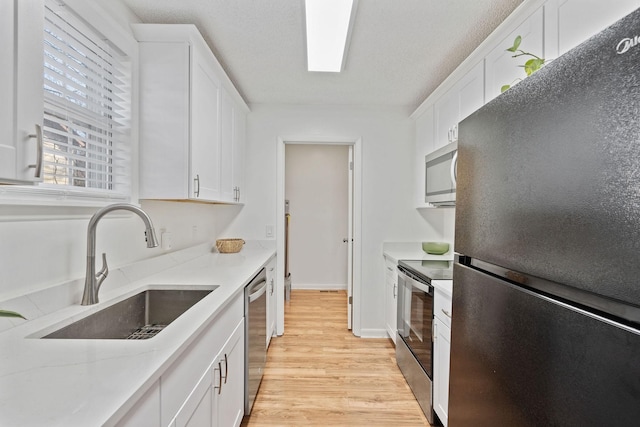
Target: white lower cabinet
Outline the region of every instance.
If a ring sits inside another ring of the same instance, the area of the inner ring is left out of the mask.
[[[236,427],[240,425],[244,414],[245,365],[245,341],[244,336],[245,328],[243,319],[225,345],[225,346],[218,355],[222,377],[221,381],[217,390],[215,382],[213,388],[215,407],[214,412],[217,412],[217,424],[215,417],[212,425],[220,427]]]
[[[267,321],[266,342],[266,346],[268,347],[271,339],[276,333],[277,304],[276,281],[276,258],[274,257],[267,265],[266,269],[267,281]]]
[[[163,374],[160,379],[161,397],[160,402],[160,426],[218,426],[233,427],[239,425],[244,411],[244,303],[243,294],[238,294],[213,321]]]
[[[434,341],[433,345],[434,349],[433,358],[433,404],[434,410],[444,425],[446,427],[448,422],[449,379],[450,361],[451,319],[451,297],[438,289],[436,289],[434,300],[434,318],[433,337]]]
[[[237,326],[220,351],[216,355],[174,417],[168,424],[172,427],[228,427],[239,426],[244,412],[244,318]]]
[[[118,427],[161,426],[160,417],[160,384],[158,380],[134,405],[134,406],[117,424]]]
[[[385,323],[388,334],[395,344],[396,340],[397,320],[397,288],[398,284],[397,265],[394,261],[386,257],[385,258]]]
[[[450,344],[451,330],[437,316],[434,320],[434,333],[435,337],[434,350],[434,388],[433,393],[434,409],[440,419],[445,427],[447,426],[448,414],[449,375],[450,359]]]

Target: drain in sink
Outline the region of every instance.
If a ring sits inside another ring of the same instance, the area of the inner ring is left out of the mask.
[[[168,325],[162,325],[154,324],[152,325],[146,325],[138,329],[130,334],[126,339],[131,340],[142,340],[152,338],[165,328]]]

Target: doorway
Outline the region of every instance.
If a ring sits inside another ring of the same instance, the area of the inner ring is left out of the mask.
[[[346,289],[348,294],[347,311],[348,327],[355,335],[360,336],[359,308],[358,304],[360,292],[360,243],[361,183],[360,166],[361,150],[360,139],[292,138],[278,138],[278,153],[277,214],[279,219],[276,234],[279,272],[284,272],[285,226],[285,195],[289,195],[289,218],[291,252],[289,261],[293,287],[312,289]],[[284,274],[278,274],[278,318],[277,331],[280,336],[284,332]]]
[[[349,146],[341,145],[306,144],[287,144],[285,151],[285,204],[289,206],[288,260],[293,289],[334,290],[347,290],[347,271],[348,195],[348,167]]]

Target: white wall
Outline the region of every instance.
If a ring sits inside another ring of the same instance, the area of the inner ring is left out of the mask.
[[[251,105],[252,111],[248,116],[246,168],[247,204],[227,232],[231,234],[242,232],[247,239],[264,239],[266,225],[283,226],[276,218],[276,172],[277,138],[300,137],[355,140],[362,137],[362,192],[362,301],[358,301],[361,313],[360,323],[363,335],[379,331],[384,334],[383,304],[384,300],[384,285],[382,247],[383,241],[418,241],[443,238],[440,231],[446,222],[444,210],[429,210],[421,213],[413,207],[413,129],[413,123],[408,117],[408,111],[402,108],[367,108],[324,106],[283,106]]]
[[[23,294],[36,289],[40,289],[84,277],[86,262],[86,237],[89,218],[97,209],[67,209],[0,206],[0,301]],[[224,206],[189,203],[163,202],[143,202],[142,206],[152,219],[159,237],[161,228],[172,233],[174,251],[201,243],[214,241],[237,213],[240,208],[235,206]],[[138,217],[128,213],[119,214],[115,212],[103,218],[97,229],[97,255],[105,252],[111,269],[168,252],[159,248],[147,249],[144,239],[144,225]],[[105,280],[103,287],[109,288],[110,277]]]
[[[321,289],[347,289],[347,246],[342,240],[347,237],[348,207],[348,157],[349,147],[344,145],[287,144],[285,151],[285,199],[289,199],[291,217],[289,239],[290,250],[289,263],[292,281],[292,288]]]

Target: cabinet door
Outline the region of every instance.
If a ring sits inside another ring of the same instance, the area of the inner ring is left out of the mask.
[[[267,266],[267,299],[268,297],[267,306],[267,331],[266,344],[268,348],[271,338],[276,332],[276,315],[277,305],[275,285],[275,278],[276,262],[274,258]]]
[[[449,375],[450,359],[450,344],[451,334],[450,330],[438,317],[434,317],[434,379],[433,383],[434,391],[433,397],[434,409],[440,419],[445,427],[447,426],[448,418]]]
[[[461,79],[457,86],[457,90],[459,103],[458,122],[459,122],[484,105],[484,61],[480,61]]]
[[[14,59],[14,1],[2,1],[0,4],[0,39],[4,41],[0,45],[0,57],[4,58],[5,65],[0,68],[0,180],[5,179],[15,179],[16,175],[16,152],[15,141],[13,133],[14,128],[13,123],[14,111],[13,102],[14,98],[13,94],[14,88],[14,69],[13,65]]]
[[[19,1],[3,1],[0,7],[0,34],[2,38],[0,54],[4,61],[0,71],[0,182],[28,182],[41,181],[40,177],[35,176],[38,140],[34,137],[36,125],[42,126],[44,101],[43,82],[43,60],[44,4],[43,0],[23,0]]]
[[[214,419],[214,425],[221,427],[236,427],[240,425],[244,412],[245,363],[244,330],[244,319],[237,326],[220,353],[218,359],[221,367],[222,381],[220,389],[214,389],[216,403]]]
[[[190,103],[190,73],[189,66],[191,50],[187,43],[174,43],[140,42],[139,47],[139,59],[140,63],[139,80],[141,98],[140,109],[140,197],[144,199],[164,198],[173,199],[185,199],[190,197],[189,147],[190,129],[189,117]]]
[[[234,124],[235,128],[234,132],[233,151],[233,183],[235,190],[235,201],[237,202],[244,203],[246,198],[244,190],[244,166],[246,127],[246,115],[244,111],[239,108],[234,108]]]
[[[126,427],[153,426],[157,426],[161,425],[160,414],[160,385],[158,381],[138,400],[133,408],[117,423],[117,427]]]
[[[604,29],[633,11],[640,6],[640,0],[619,0],[606,2],[599,0],[549,0],[545,5],[545,55],[549,58],[556,58]]]
[[[233,149],[235,128],[234,120],[235,118],[233,101],[224,89],[220,92],[220,163],[220,177],[221,199],[224,201],[235,202],[235,192],[233,179],[234,155]]]
[[[207,369],[179,410],[172,422],[175,423],[175,427],[212,427],[214,411],[212,388],[214,377],[212,369]]]
[[[512,46],[515,39],[518,35],[522,37],[521,49],[527,52],[530,52],[541,57],[545,57],[545,53],[543,47],[543,8],[540,8],[531,15],[514,31],[507,36],[486,56],[485,61],[486,72],[485,75],[485,87],[486,103],[493,99],[501,93],[501,87],[507,84],[512,85],[525,78],[526,74],[521,66],[530,58],[524,57],[512,58],[513,53],[506,51],[506,49]]]
[[[221,195],[219,166],[220,158],[219,110],[220,102],[220,85],[208,61],[198,51],[192,50],[192,57],[191,110],[191,189],[190,194],[192,198],[207,200],[220,200]]]
[[[394,343],[396,342],[397,320],[397,277],[396,264],[390,260],[385,259],[385,322],[388,335]]]
[[[435,104],[434,110],[435,133],[433,150],[440,148],[453,141],[451,133],[454,127],[458,123],[459,113],[459,98],[456,88],[454,87],[443,95]]]

